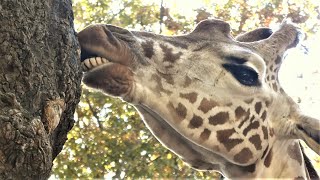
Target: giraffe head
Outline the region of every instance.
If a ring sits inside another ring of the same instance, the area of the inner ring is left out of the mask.
[[[230,25],[220,20],[207,20],[199,23],[191,33],[180,36],[163,36],[145,32],[131,31],[110,25],[92,25],[80,32],[78,36],[81,47],[81,58],[85,72],[83,81],[87,86],[98,89],[111,96],[119,97],[135,106],[143,117],[145,122],[157,139],[187,162],[196,168],[204,170],[214,169],[224,171],[226,165],[246,167],[257,162],[266,152],[268,148],[277,140],[302,139],[315,151],[319,154],[319,121],[304,115],[300,112],[298,107],[293,101],[282,89],[278,80],[278,72],[286,50],[297,45],[300,34],[295,26],[287,22],[283,22],[278,31],[273,32],[267,28],[257,29],[234,38],[230,34]]]

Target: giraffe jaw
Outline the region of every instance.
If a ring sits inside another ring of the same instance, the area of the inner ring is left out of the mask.
[[[221,156],[212,151],[204,148],[194,143],[187,138],[181,134],[173,127],[169,124],[165,118],[164,118],[158,113],[154,111],[146,105],[140,103],[135,105],[141,116],[144,122],[148,127],[148,128],[152,133],[163,145],[182,158],[183,161],[192,167],[199,170],[215,170],[221,172],[221,164],[225,164],[225,159]]]

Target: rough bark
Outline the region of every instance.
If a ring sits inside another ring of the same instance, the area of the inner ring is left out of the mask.
[[[50,175],[52,162],[61,150],[67,138],[67,134],[74,124],[73,115],[81,94],[80,83],[81,79],[78,44],[73,27],[73,16],[71,6],[71,0],[0,0],[0,7],[0,179],[47,179]]]

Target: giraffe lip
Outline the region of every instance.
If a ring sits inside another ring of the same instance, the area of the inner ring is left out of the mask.
[[[109,63],[110,61],[107,59],[98,55],[97,54],[83,48],[81,48],[81,52],[80,59],[82,66],[82,70],[85,72],[89,71],[99,66]]]
[[[98,57],[100,56],[94,53],[90,52],[87,50],[83,48],[81,48],[81,52],[80,57],[81,62],[82,62],[87,59],[97,57]]]

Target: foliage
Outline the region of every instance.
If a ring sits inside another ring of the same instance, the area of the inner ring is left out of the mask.
[[[116,1],[108,0],[75,0],[73,5],[74,9],[75,17],[75,25],[78,30],[83,28],[91,24],[102,23],[111,24],[119,26],[124,27],[135,29],[146,30],[150,30],[150,26],[159,22],[158,17],[160,13],[159,8],[153,3],[143,3],[142,0],[120,0]]]
[[[53,170],[55,176],[61,178],[133,178],[192,178],[211,179],[220,175],[208,172],[198,172],[183,164],[179,158],[161,145],[157,141],[147,129],[140,119],[139,115],[132,106],[118,100],[84,88],[81,100],[75,116],[76,124],[68,136],[68,140],[63,150],[56,160]],[[119,26],[128,28],[172,35],[189,32],[196,23],[204,19],[215,17],[226,20],[230,23],[235,35],[260,26],[273,26],[287,17],[291,18],[302,27],[309,37],[319,30],[320,24],[319,2],[296,0],[287,1],[275,0],[258,1],[252,0],[232,0],[219,2],[211,0],[206,0],[194,2],[190,1],[183,1],[184,10],[178,2],[165,2],[163,7],[160,7],[160,1],[126,0],[74,0],[75,25],[79,31],[89,24],[100,23],[109,23]],[[191,13],[182,12],[191,9]]]

